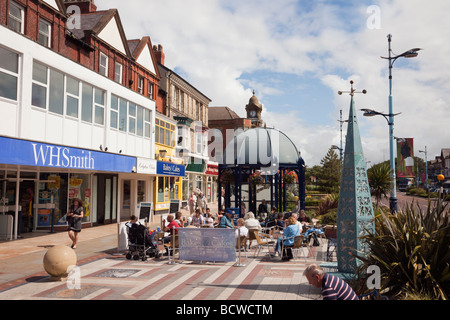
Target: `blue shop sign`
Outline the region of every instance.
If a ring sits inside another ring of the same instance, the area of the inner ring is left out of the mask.
[[[183,177],[185,176],[185,169],[184,165],[180,165],[172,163],[166,162],[157,161],[157,174],[160,175],[180,176]]]
[[[137,161],[135,157],[82,149],[56,145],[3,137],[0,137],[0,163],[5,164],[35,166],[48,167],[66,169],[80,169],[96,171],[123,172],[132,172],[136,167]]]

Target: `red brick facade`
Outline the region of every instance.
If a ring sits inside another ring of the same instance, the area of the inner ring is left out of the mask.
[[[97,7],[90,1],[56,1],[61,11],[56,10],[43,1],[35,0],[0,0],[0,23],[8,28],[10,24],[9,10],[11,1],[23,7],[24,11],[23,21],[24,25],[24,35],[34,41],[38,41],[39,35],[39,19],[43,19],[51,25],[50,48],[54,51],[96,72],[100,70],[100,52],[108,56],[108,72],[107,77],[114,80],[115,62],[120,63],[122,67],[122,84],[134,91],[139,92],[139,75],[144,81],[142,94],[153,100],[157,98],[160,77],[156,62],[154,63],[156,75],[136,62],[137,57],[130,50],[124,35],[117,10],[97,11]],[[123,42],[128,54],[124,54],[98,37],[96,31],[110,21],[113,16],[119,24],[119,29],[122,33]],[[76,36],[67,26],[69,16],[66,12],[66,6],[75,5],[79,7],[81,12],[81,19],[90,15],[97,15],[101,16],[98,22],[90,28],[79,31]],[[149,42],[148,46],[142,50],[149,50],[155,62],[156,61],[149,36],[142,39]],[[152,91],[149,91],[149,84]]]

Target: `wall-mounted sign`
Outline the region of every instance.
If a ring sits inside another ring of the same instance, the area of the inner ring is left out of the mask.
[[[128,156],[96,151],[42,143],[24,140],[0,137],[0,163],[18,165],[23,165],[71,169],[80,169],[100,171],[121,172],[131,172],[136,165],[136,158]]]
[[[157,161],[157,168],[156,172],[158,175],[162,175],[179,176],[184,177],[185,175],[185,169],[184,165],[174,164],[175,163]]]

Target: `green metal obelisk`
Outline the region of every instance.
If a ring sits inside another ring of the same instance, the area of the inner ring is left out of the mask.
[[[370,190],[367,174],[366,164],[363,152],[354,101],[354,93],[360,93],[355,91],[353,87],[353,81],[350,81],[351,85],[351,89],[350,94],[351,98],[345,149],[344,156],[337,216],[337,260],[339,273],[355,273],[359,261],[349,253],[357,253],[364,256],[368,253],[368,249],[360,237],[366,234],[367,230],[374,233],[374,215]],[[364,89],[362,93],[367,93]],[[339,94],[344,93],[340,91]]]

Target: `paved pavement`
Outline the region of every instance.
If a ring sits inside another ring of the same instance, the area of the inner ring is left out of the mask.
[[[254,248],[249,252],[247,258],[242,252],[240,261],[225,263],[219,263],[175,260],[175,264],[166,257],[159,259],[150,258],[146,261],[127,260],[122,252],[118,252],[118,229],[117,224],[82,229],[76,251],[79,279],[68,281],[52,281],[43,268],[43,257],[50,247],[61,244],[70,246],[71,242],[66,232],[49,234],[30,234],[19,240],[0,242],[0,300],[177,300],[181,301],[210,300],[321,300],[319,290],[309,285],[302,273],[308,263],[325,262],[326,242],[321,239],[321,247],[312,247],[312,252],[304,251],[309,256],[305,258],[299,251],[296,261],[282,262],[279,257],[270,258],[266,249],[254,258]]]

